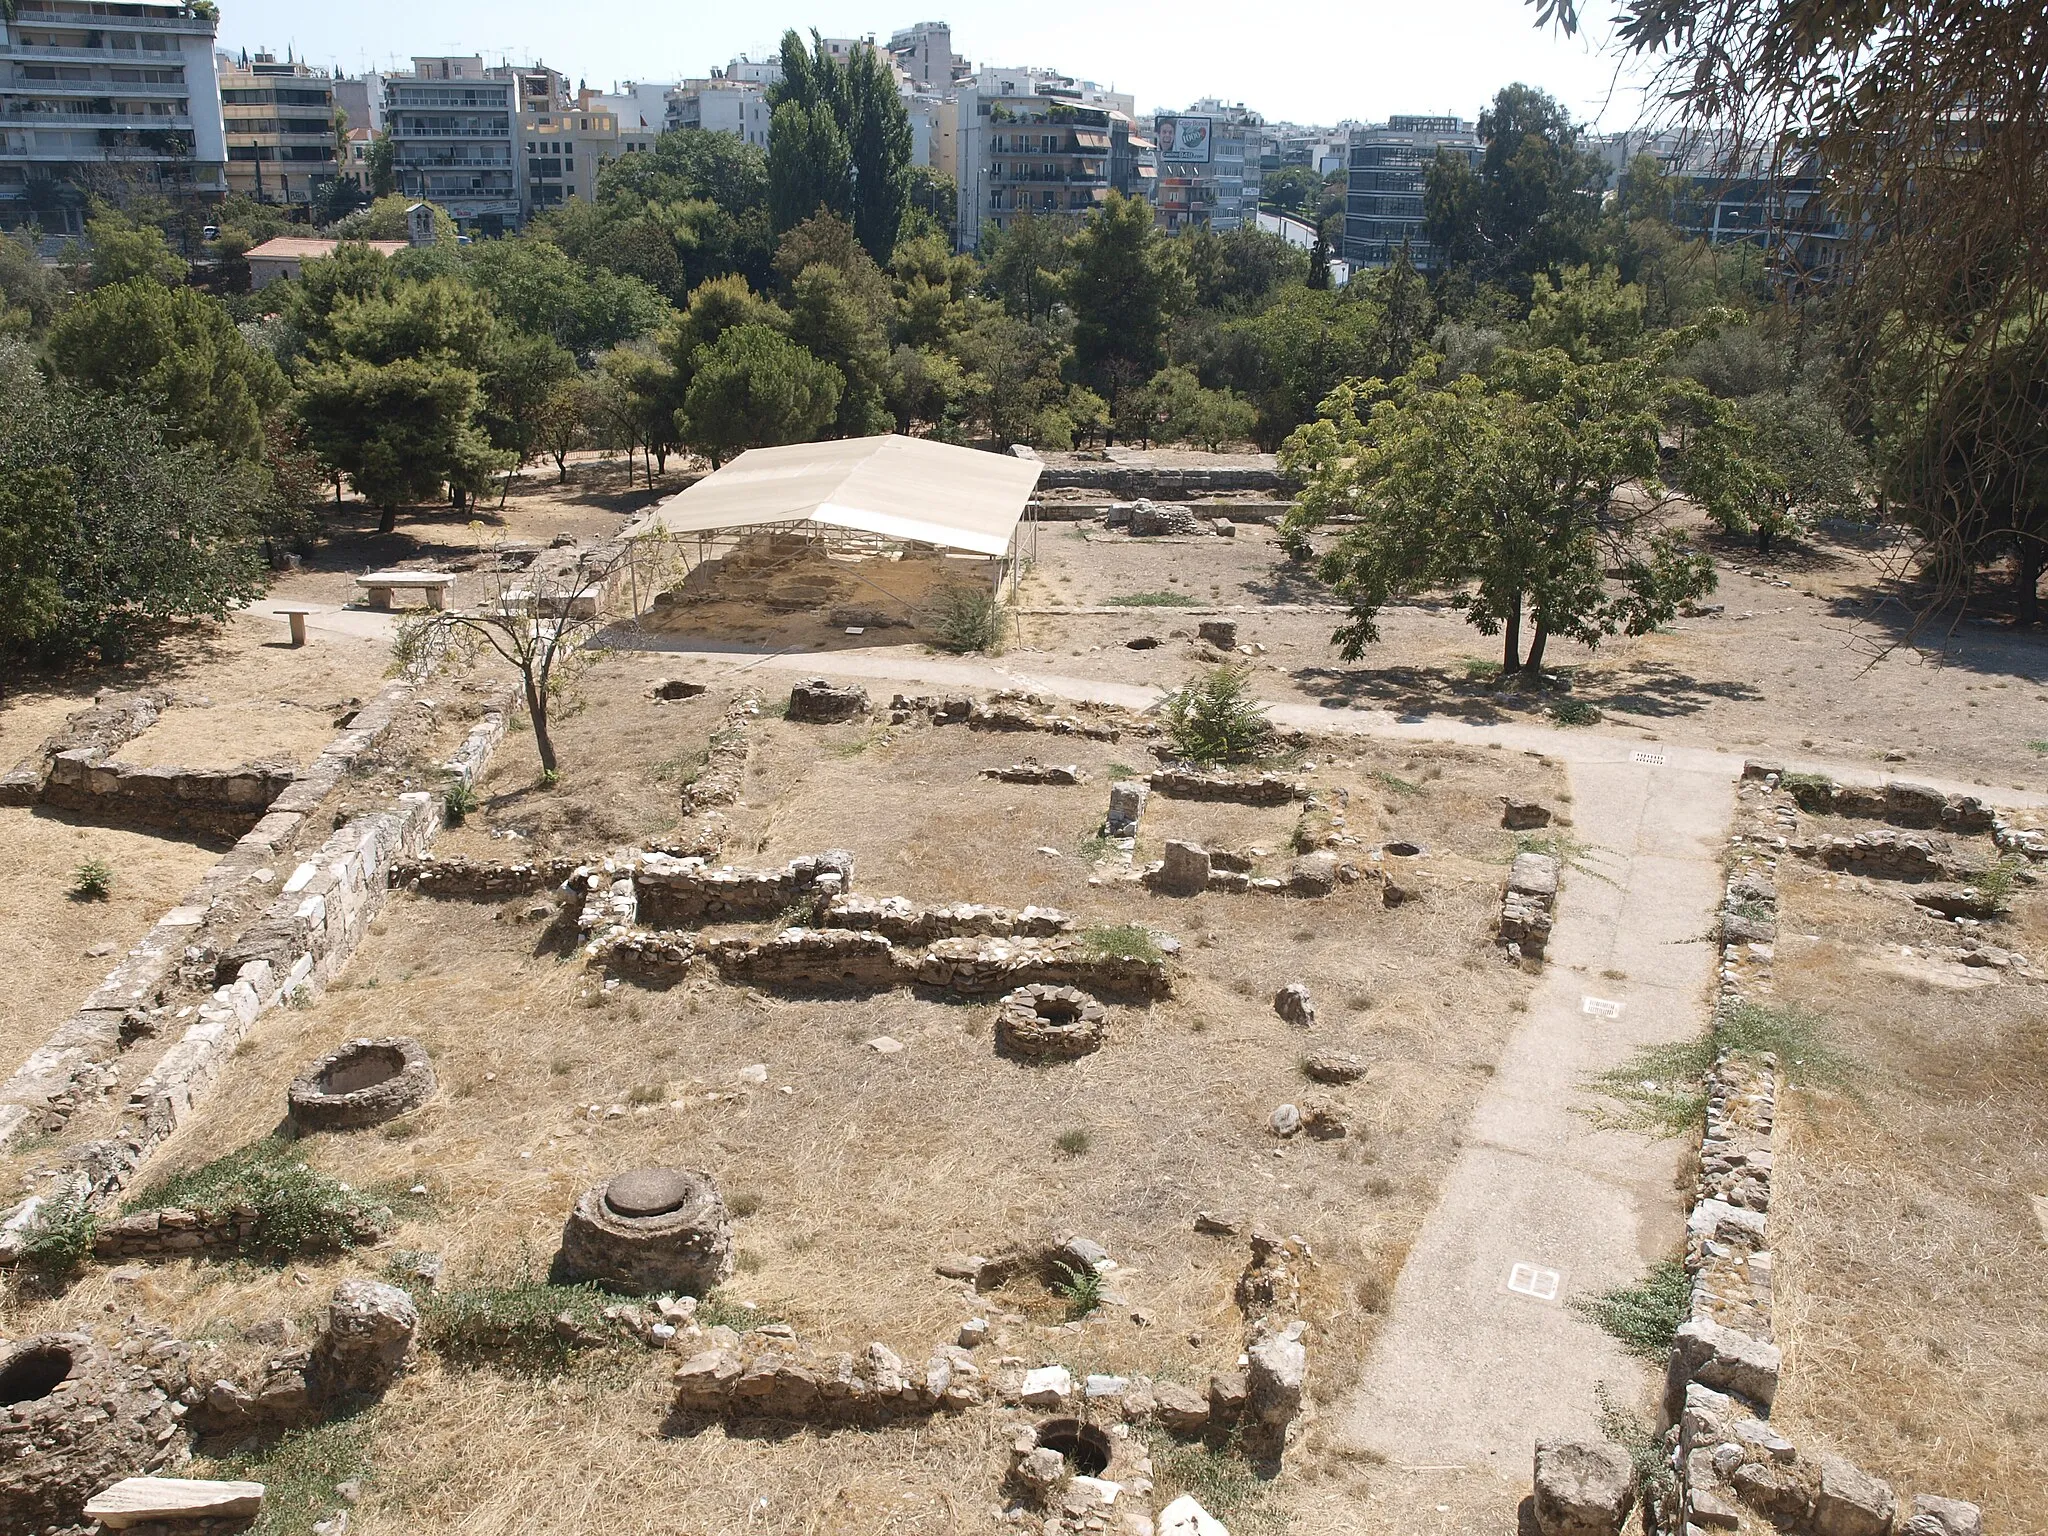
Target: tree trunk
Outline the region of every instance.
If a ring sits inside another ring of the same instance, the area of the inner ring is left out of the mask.
[[[378,532],[382,534],[390,534],[395,532],[396,512],[395,505],[385,505],[381,510]]]
[[[1755,531],[1755,548],[1759,554],[1768,555],[1772,550],[1775,540],[1775,530],[1772,522],[1767,519],[1758,522]]]
[[[1503,625],[1504,639],[1502,670],[1503,680],[1520,669],[1521,600],[1518,593]]]
[[[1547,641],[1547,627],[1540,617],[1535,620],[1535,627],[1528,655],[1523,668],[1525,675],[1532,681],[1540,681],[1543,656]]]
[[[2021,627],[2036,628],[2040,621],[2039,584],[2048,561],[2048,549],[2031,540],[2022,540],[2016,552],[2017,583],[2016,598],[2016,622]]]
[[[557,771],[557,761],[548,726],[547,711],[548,707],[545,687],[528,671],[525,680],[525,693],[538,756],[543,773],[551,774]]]
[[[558,465],[558,483],[566,482],[566,452],[558,452],[553,455]]]

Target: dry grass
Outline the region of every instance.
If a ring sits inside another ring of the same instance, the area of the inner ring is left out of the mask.
[[[1797,1095],[1785,1120],[1772,1215],[1780,1276],[1775,1324],[1790,1358],[1776,1413],[1796,1439],[1820,1441],[1908,1489],[1970,1499],[1984,1506],[1987,1528],[2029,1536],[2048,1531],[2039,1491],[2047,1486],[2048,1276],[2030,1196],[2048,1192],[2048,1013],[2043,988],[2013,979],[1961,992],[1939,967],[1914,976],[1897,947],[1954,943],[1955,929],[1918,913],[1894,893],[1789,865],[1781,868],[1785,934],[1818,936],[1780,942],[1776,967],[1780,997],[1825,1012],[1864,1067],[1855,1095]],[[2048,954],[2048,900],[2037,891],[2020,896],[2013,919],[1986,931],[1992,939],[2038,957]]]
[[[161,914],[183,896],[219,856],[222,845],[87,824],[65,814],[40,809],[0,808],[0,974],[7,976],[8,1006],[0,1012],[0,1077],[8,1073],[63,1020],[145,934]],[[75,900],[69,894],[78,865],[96,857],[114,869],[113,887],[106,900]],[[111,945],[104,955],[88,952]]]
[[[989,1006],[903,992],[851,998],[773,996],[701,979],[665,992],[596,991],[579,963],[556,958],[536,929],[490,907],[396,897],[339,986],[310,1008],[266,1015],[213,1097],[162,1153],[157,1173],[209,1160],[276,1127],[290,1076],[338,1040],[362,1033],[417,1034],[433,1054],[443,1091],[394,1127],[304,1142],[308,1161],[358,1187],[426,1184],[430,1205],[391,1234],[387,1246],[443,1251],[453,1278],[527,1254],[544,1266],[576,1193],[620,1168],[657,1161],[707,1168],[742,1210],[730,1298],[759,1302],[822,1346],[853,1347],[875,1337],[918,1359],[969,1315],[1011,1316],[988,1353],[1196,1380],[1235,1361],[1244,1329],[1231,1295],[1246,1247],[1191,1231],[1196,1209],[1235,1209],[1308,1238],[1320,1258],[1307,1311],[1317,1325],[1317,1392],[1332,1400],[1345,1388],[1528,981],[1491,957],[1488,930],[1504,850],[1491,797],[1546,772],[1507,755],[1365,751],[1316,777],[1351,793],[1354,826],[1366,834],[1376,768],[1423,785],[1403,798],[1401,831],[1437,849],[1425,901],[1386,912],[1368,883],[1316,903],[1269,897],[1156,898],[1129,886],[1093,886],[1074,849],[1101,815],[1109,762],[1145,763],[1137,747],[923,730],[893,741],[865,726],[810,728],[763,720],[731,856],[773,862],[827,845],[855,850],[858,889],[940,899],[1057,902],[1087,923],[1148,922],[1184,939],[1178,995],[1153,1007],[1116,1007],[1100,1054],[1046,1071],[995,1056]],[[945,1532],[996,1528],[1000,1415],[873,1434],[660,1433],[667,1370],[637,1355],[618,1368],[541,1384],[426,1365],[379,1412],[361,1530],[586,1533],[625,1531]],[[120,1300],[183,1331],[231,1340],[261,1317],[310,1313],[339,1274],[381,1266],[376,1252],[275,1270],[175,1264],[151,1268]],[[970,1297],[932,1272],[939,1254],[1040,1241],[1059,1230],[1093,1235],[1118,1257],[1115,1307],[1073,1328],[1037,1295]],[[1298,1057],[1325,1043],[1356,1050],[1373,1064],[1369,1080],[1342,1094],[1355,1115],[1349,1142],[1276,1144],[1264,1128],[1272,1106],[1302,1093]],[[1154,800],[1146,844],[1177,833],[1284,848],[1295,813]],[[1078,790],[1001,785],[975,773],[1031,752],[1089,766],[1094,781]],[[88,1319],[117,1292],[99,1271],[64,1298],[8,1319],[19,1328]],[[1300,976],[1317,989],[1324,1020],[1312,1036],[1273,1017],[1272,989]],[[1323,1476],[1329,1454],[1312,1437],[1274,1496]],[[908,1048],[884,1058],[861,1043],[884,1032]],[[1060,1152],[1056,1137],[1085,1129],[1086,1151]],[[745,1086],[738,1072],[758,1062],[769,1080]]]

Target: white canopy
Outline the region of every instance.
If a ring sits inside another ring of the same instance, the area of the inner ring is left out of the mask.
[[[773,524],[807,522],[987,556],[1004,556],[1043,467],[1039,462],[898,435],[753,449],[651,510],[627,529],[627,537],[708,532]]]

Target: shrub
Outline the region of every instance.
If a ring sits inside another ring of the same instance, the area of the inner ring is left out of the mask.
[[[1104,1303],[1106,1288],[1102,1275],[1090,1265],[1073,1266],[1057,1261],[1055,1266],[1064,1276],[1051,1282],[1051,1289],[1065,1301],[1071,1319],[1077,1320],[1085,1317]]]
[[[422,1334],[427,1345],[451,1363],[472,1368],[489,1365],[524,1374],[553,1375],[572,1365],[580,1354],[606,1340],[604,1309],[610,1298],[594,1283],[555,1285],[535,1273],[524,1255],[518,1263],[481,1271],[463,1285],[427,1293],[422,1305]]]
[[[1149,961],[1164,958],[1155,935],[1148,929],[1137,923],[1109,926],[1096,926],[1082,931],[1077,938],[1084,951],[1091,954]]]
[[[1271,731],[1264,707],[1250,692],[1249,669],[1225,664],[1207,671],[1166,696],[1161,707],[1172,747],[1183,759],[1200,764],[1241,761],[1256,754],[1268,741]]]
[[[91,1255],[99,1230],[99,1219],[82,1191],[74,1189],[46,1200],[25,1233],[20,1262],[45,1280],[60,1280],[79,1270]]]
[[[978,586],[952,585],[941,594],[932,622],[934,637],[941,648],[958,653],[989,651],[999,643],[1003,635],[1005,614],[992,592]]]
[[[1819,1017],[1794,1007],[1741,1002],[1722,1011],[1710,1033],[1697,1039],[1643,1047],[1618,1066],[1593,1078],[1593,1089],[1623,1107],[1618,1114],[1597,1117],[1627,1128],[1663,1135],[1682,1135],[1698,1127],[1706,1107],[1705,1076],[1722,1052],[1757,1060],[1774,1054],[1787,1080],[1806,1086],[1843,1088],[1855,1078],[1856,1061],[1824,1039]]]
[[[1969,883],[1982,895],[1996,913],[2008,910],[2010,897],[2028,863],[2024,856],[2010,854],[2001,857],[1985,870],[1971,879]]]
[[[114,880],[114,871],[106,861],[95,857],[82,862],[75,871],[71,894],[76,900],[107,900],[111,894]]]
[[[1556,723],[1563,726],[1589,726],[1600,721],[1602,714],[1597,707],[1584,700],[1561,700],[1551,708],[1550,715]]]
[[[1092,1148],[1092,1133],[1085,1128],[1076,1127],[1062,1132],[1055,1138],[1055,1148],[1066,1155],[1075,1156],[1085,1155]]]
[[[127,1204],[130,1211],[173,1208],[217,1212],[248,1205],[257,1215],[242,1249],[249,1257],[278,1262],[299,1255],[348,1250],[373,1239],[390,1214],[388,1206],[305,1164],[291,1141],[271,1136],[207,1164],[160,1180]]]
[[[481,803],[473,787],[466,781],[458,780],[447,787],[444,796],[444,817],[449,826],[459,826],[463,824],[467,816],[477,811]]]
[[[1590,1298],[1572,1298],[1570,1305],[1624,1345],[1632,1355],[1660,1364],[1668,1357],[1676,1331],[1686,1319],[1691,1302],[1691,1279],[1681,1262],[1666,1260],[1657,1262],[1640,1281]]]

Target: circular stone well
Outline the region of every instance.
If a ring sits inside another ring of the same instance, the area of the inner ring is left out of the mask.
[[[1106,1011],[1103,1005],[1076,988],[1034,984],[1012,991],[1000,1004],[996,1025],[997,1046],[1006,1054],[1030,1060],[1073,1060],[1099,1050],[1106,1036]]]
[[[0,1350],[0,1530],[30,1532],[79,1524],[86,1500],[122,1477],[145,1473],[160,1465],[174,1447],[176,1423],[169,1398],[146,1372],[79,1333],[35,1336]]]
[[[675,1292],[701,1295],[728,1277],[733,1267],[730,1216],[708,1173],[658,1166],[628,1171],[582,1193],[565,1223],[558,1269],[564,1279],[590,1281],[630,1295]]]
[[[1109,1435],[1099,1427],[1074,1418],[1064,1417],[1049,1420],[1039,1425],[1036,1432],[1037,1446],[1060,1452],[1075,1473],[1086,1476],[1101,1476],[1109,1468],[1114,1448]]]
[[[433,1094],[437,1083],[425,1050],[416,1039],[394,1038],[352,1040],[322,1058],[292,1082],[289,1092],[289,1115],[298,1130],[347,1130],[383,1123],[417,1107]]]

